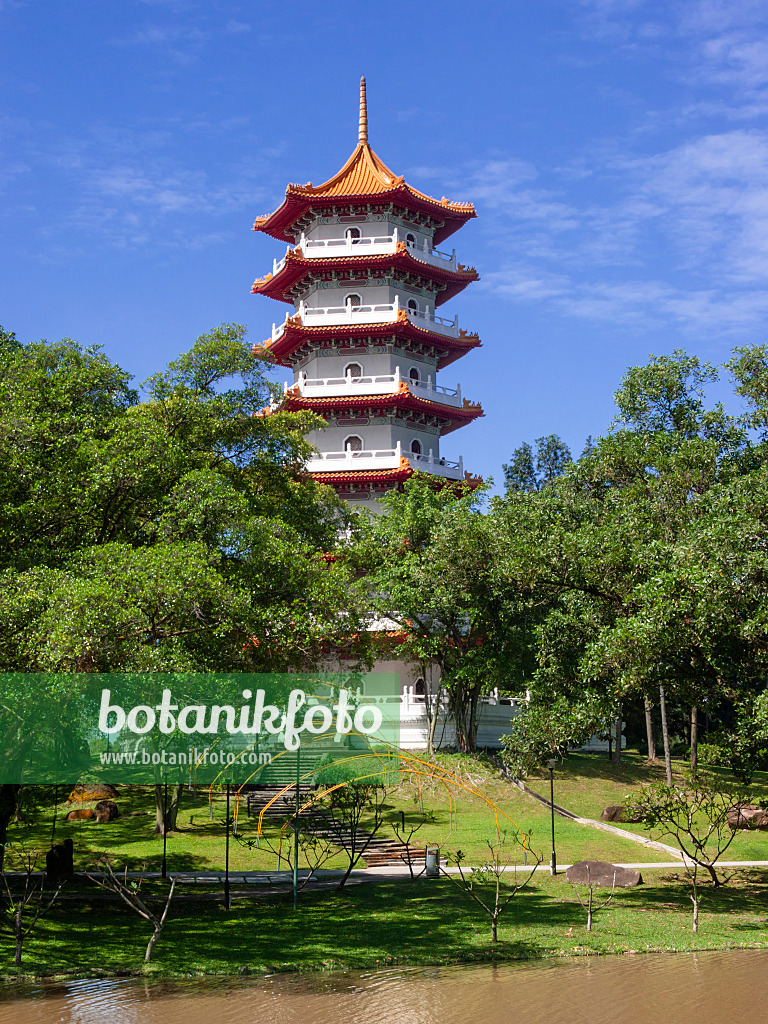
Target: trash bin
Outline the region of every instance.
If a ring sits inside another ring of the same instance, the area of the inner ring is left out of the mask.
[[[438,877],[440,873],[439,847],[427,847],[425,853],[425,873],[427,877]]]

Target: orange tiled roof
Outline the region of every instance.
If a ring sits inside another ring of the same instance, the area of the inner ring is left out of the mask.
[[[412,475],[414,471],[405,457],[401,457],[399,467],[389,469],[377,470],[335,471],[324,473],[314,473],[308,474],[315,480],[335,487],[346,484],[386,483],[391,485],[405,480]]]
[[[446,421],[440,433],[445,435],[479,417],[484,415],[481,405],[464,400],[461,408],[430,400],[412,392],[406,381],[400,381],[398,390],[388,394],[368,396],[331,397],[302,397],[296,384],[287,390],[283,402],[283,408],[289,411],[305,409],[321,413],[325,409],[343,410],[368,407],[385,408],[398,407],[437,416]]]
[[[253,346],[253,355],[262,357],[266,356],[285,366],[290,365],[285,359],[308,339],[320,341],[326,338],[346,338],[353,340],[357,338],[378,337],[395,334],[417,340],[426,340],[442,352],[437,369],[442,369],[462,356],[472,348],[481,347],[479,336],[461,330],[458,338],[451,338],[412,323],[408,318],[406,311],[401,309],[396,321],[390,323],[325,326],[304,326],[298,316],[291,317],[287,320],[283,333],[275,340],[269,339]]]
[[[360,271],[370,267],[398,267],[406,271],[416,271],[424,277],[444,286],[436,293],[435,300],[436,307],[452,298],[472,282],[479,279],[475,268],[459,264],[456,270],[421,260],[407,249],[405,242],[401,241],[394,253],[371,255],[357,254],[353,256],[306,259],[300,246],[288,250],[283,265],[277,274],[269,273],[255,281],[250,291],[292,304],[293,300],[288,294],[288,290],[308,273],[320,273],[337,270],[341,266]]]
[[[313,204],[327,200],[380,198],[386,200],[399,200],[406,206],[432,215],[444,224],[435,231],[435,241],[439,242],[462,226],[465,221],[476,216],[474,206],[470,203],[451,202],[445,197],[437,200],[408,185],[403,178],[390,170],[373,151],[366,141],[359,143],[343,167],[327,181],[318,186],[290,184],[286,191],[286,199],[275,212],[257,217],[252,228],[289,241],[294,240],[290,228],[294,221]]]

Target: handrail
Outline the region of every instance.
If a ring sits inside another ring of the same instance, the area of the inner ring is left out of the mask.
[[[315,320],[325,317],[343,318],[344,322],[363,324],[367,322],[389,322],[390,317],[394,321],[403,307],[397,300],[393,303],[386,303],[373,305],[318,307],[307,306],[304,302],[300,302],[294,314],[286,313],[285,321],[281,325],[273,324],[272,333],[272,341],[276,341],[284,332],[288,320],[291,315],[299,316],[302,322],[306,320]],[[455,337],[459,337],[458,316],[451,320],[420,310],[405,309],[410,322],[421,321],[447,330],[437,332]],[[366,321],[366,315],[377,314],[375,321]],[[381,314],[389,314],[384,319]]]

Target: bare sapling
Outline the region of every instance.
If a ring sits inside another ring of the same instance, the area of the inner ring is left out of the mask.
[[[66,881],[59,881],[57,887],[50,892],[45,891],[45,874],[36,870],[38,850],[13,852],[8,846],[2,876],[5,899],[0,902],[3,922],[13,934],[15,941],[15,955],[14,962],[17,967],[21,965],[24,941],[33,932],[41,917],[54,905]],[[20,874],[21,878],[19,886],[13,884]]]
[[[129,878],[127,868],[124,870],[122,878],[115,872],[108,857],[102,857],[96,866],[102,869],[102,875],[88,875],[89,879],[102,888],[118,895],[127,906],[153,926],[153,932],[145,951],[144,962],[148,963],[151,959],[166,922],[174,893],[176,878],[170,878],[170,885],[163,910],[158,916],[140,896],[140,891],[145,879],[144,869],[138,879]]]
[[[571,882],[576,897],[587,912],[587,931],[591,933],[594,914],[603,909],[611,902],[615,892],[616,874],[614,870],[611,892],[603,902],[596,906],[594,904],[594,895],[595,883],[591,880],[589,864],[587,867],[587,881],[581,884],[588,889],[588,895],[585,899],[580,893],[576,883]]]
[[[530,835],[520,832],[514,834],[512,840],[514,851],[518,849],[525,855],[526,865],[523,871],[523,878],[519,881],[517,861],[507,847],[507,833],[501,832],[496,843],[488,841],[488,857],[482,866],[465,869],[463,865],[466,855],[460,850],[449,856],[449,861],[453,860],[458,868],[459,876],[443,871],[447,878],[469,898],[483,909],[491,920],[491,942],[495,944],[498,940],[498,920],[512,900],[529,882],[542,860],[541,855],[532,851],[529,844]]]

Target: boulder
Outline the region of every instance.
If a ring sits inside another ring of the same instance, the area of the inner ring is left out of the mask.
[[[600,820],[606,822],[616,822],[637,823],[642,819],[637,815],[630,815],[625,807],[621,805],[609,805],[604,808],[600,816]]]
[[[74,874],[73,859],[73,841],[70,837],[62,842],[53,846],[46,854],[46,877],[51,881],[59,882],[72,878]]]
[[[768,830],[768,811],[754,805],[735,805],[727,810],[727,822],[729,827],[734,830],[739,829]]]
[[[106,823],[114,820],[119,817],[119,810],[117,804],[111,800],[101,800],[95,806],[96,823]]]
[[[96,818],[96,811],[90,808],[79,808],[71,811],[67,814],[66,820],[70,821],[79,820],[90,820]]]
[[[68,802],[85,802],[95,800],[116,799],[118,795],[117,791],[114,786],[108,784],[98,783],[85,783],[76,785],[68,798]]]
[[[569,882],[580,884],[611,888],[615,883],[615,888],[627,888],[642,884],[642,877],[639,870],[625,868],[606,862],[591,860],[585,860],[572,865],[566,869],[566,877]]]

